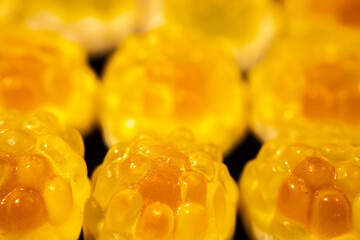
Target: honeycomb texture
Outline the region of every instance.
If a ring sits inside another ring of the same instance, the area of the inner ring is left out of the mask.
[[[234,231],[238,193],[236,185],[222,161],[221,153],[211,144],[195,145],[191,132],[187,130],[182,129],[175,131],[166,141],[155,137],[143,136],[138,137],[131,143],[117,143],[109,151],[104,161],[95,171],[92,177],[93,186],[92,194],[85,207],[84,234],[86,240],[95,239],[103,240],[116,239],[148,239],[174,239],[178,240],[193,239],[230,239]]]
[[[246,125],[245,112],[245,86],[235,62],[230,53],[204,39],[199,35],[190,32],[184,33],[180,31],[162,28],[144,35],[136,35],[127,39],[109,61],[104,77],[104,84],[102,94],[101,120],[106,142],[110,146],[118,140],[125,141],[131,141],[138,133],[152,131],[162,137],[180,127],[190,128],[195,134],[196,138],[203,142],[214,142],[221,150],[228,151],[243,136]],[[187,34],[187,39],[183,38],[183,34]]]
[[[64,37],[77,42],[84,46],[91,54],[102,54],[107,51],[116,46],[121,39],[135,29],[137,22],[137,16],[136,12],[137,4],[137,0],[124,0],[120,1],[112,0],[75,0],[71,1],[55,0],[50,1],[44,0],[23,0],[18,9],[19,21],[24,23],[31,28],[36,29],[44,29],[56,31]]]
[[[280,137],[265,143],[255,160],[250,161],[246,166],[240,179],[241,209],[243,213],[244,221],[248,222],[247,229],[255,239],[275,239],[279,240],[296,239],[301,240],[334,239],[338,240],[359,239],[360,235],[359,209],[360,191],[360,185],[358,180],[360,175],[360,148],[335,136],[330,137],[320,131],[315,131],[310,134],[305,134],[300,138],[294,137],[289,140]]]
[[[85,53],[80,47],[61,38],[56,35],[47,32],[37,31],[28,31],[21,28],[13,31],[0,31],[0,112],[12,109],[15,109],[25,114],[32,113],[38,111],[48,111],[54,113],[61,121],[80,130],[84,133],[90,129],[95,117],[95,103],[97,95],[97,80],[95,76],[88,66]]]
[[[72,128],[61,126],[53,114],[43,112],[25,117],[16,113],[0,113],[0,240],[20,239],[29,240],[73,240],[79,237],[81,228],[84,204],[90,193],[90,182],[87,176],[87,168],[83,158],[84,152],[84,146],[80,133]]]
[[[360,102],[360,91],[358,87],[360,80],[360,72],[358,66],[360,62],[360,52],[358,47],[360,39],[342,39],[329,35],[320,36],[314,35],[304,35],[298,38],[284,36],[280,37],[270,50],[261,64],[250,73],[250,91],[252,107],[251,114],[251,125],[257,135],[263,140],[274,137],[280,132],[285,132],[293,128],[300,128],[309,129],[315,126],[323,125],[340,127],[353,138],[354,143],[360,143],[358,135],[360,128],[359,122],[360,118],[360,112],[358,106]]]

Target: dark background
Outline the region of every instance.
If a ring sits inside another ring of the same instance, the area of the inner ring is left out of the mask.
[[[231,175],[237,182],[241,172],[246,162],[254,158],[259,150],[261,146],[260,142],[250,133],[248,133],[241,143],[233,150],[231,154],[224,158],[224,162],[228,167]],[[89,178],[97,165],[101,164],[107,152],[107,148],[102,140],[101,131],[99,127],[98,127],[84,139],[85,143],[85,150],[86,148],[85,158],[88,168]],[[104,65],[106,63],[107,59],[110,54],[107,55],[107,56],[99,58],[94,58],[90,60],[90,64],[97,74],[101,76]],[[238,215],[236,229],[234,240],[245,240],[249,239],[246,235],[240,219]],[[84,239],[81,235],[80,240]]]

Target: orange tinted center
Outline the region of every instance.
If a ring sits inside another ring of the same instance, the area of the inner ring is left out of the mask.
[[[313,0],[313,7],[314,11],[324,14],[326,14],[334,16],[341,22],[346,25],[351,26],[360,27],[360,1],[356,0],[325,0],[327,1],[321,0]]]
[[[170,67],[166,66],[161,67],[157,65],[153,66],[148,69],[149,82],[145,91],[144,106],[145,113],[154,117],[161,117],[171,115],[176,119],[181,120],[187,120],[196,118],[203,115],[208,106],[207,85],[207,77],[203,69],[195,63],[180,63]],[[162,69],[165,67],[168,69]]]
[[[16,233],[25,232],[43,225],[47,220],[47,211],[41,194],[45,180],[51,176],[52,172],[46,158],[39,155],[33,154],[17,157],[0,156],[0,230],[11,233]]]
[[[360,75],[355,61],[350,60],[338,63],[324,63],[311,67],[306,71],[305,90],[303,98],[303,113],[308,119],[315,120],[324,121],[328,120],[333,121],[339,121],[351,124],[358,123],[360,120],[360,110],[358,107],[360,104]]]
[[[171,224],[173,217],[178,209],[180,204],[185,201],[205,205],[207,182],[203,176],[191,170],[188,157],[175,149],[172,144],[154,146],[151,150],[157,157],[151,159],[151,170],[140,182],[132,185],[131,188],[138,189],[143,201],[141,215],[137,229],[137,234],[144,239],[162,239],[161,235],[168,236],[168,231],[172,232],[173,226],[166,226]]]
[[[341,235],[350,231],[352,226],[352,211],[350,202],[345,193],[336,186],[335,181],[335,168],[327,161],[318,157],[307,157],[298,164],[283,182],[278,193],[277,209],[279,214],[284,217],[293,220],[307,228],[317,235],[328,237],[335,237]]]
[[[0,103],[4,108],[11,109],[17,109],[22,112],[27,113],[41,106],[46,103],[64,104],[65,100],[69,95],[70,89],[70,84],[65,75],[57,64],[61,65],[56,59],[52,59],[53,61],[46,62],[46,57],[45,59],[27,54],[28,55],[14,56],[1,56],[0,52],[0,64]]]

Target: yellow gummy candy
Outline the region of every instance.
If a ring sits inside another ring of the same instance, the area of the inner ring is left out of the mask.
[[[85,239],[142,239],[146,240],[159,239],[187,239],[191,238],[202,239],[228,239],[233,235],[236,212],[236,205],[238,193],[233,181],[225,165],[221,162],[217,161],[200,145],[196,145],[189,137],[189,133],[180,130],[166,140],[141,136],[130,143],[117,143],[109,151],[104,161],[95,172],[93,179],[94,186],[91,197],[85,207],[85,223],[84,227]],[[190,156],[196,155],[200,156],[191,163]],[[201,168],[196,168],[194,161],[201,162]],[[208,168],[214,170],[209,172]]]
[[[118,140],[129,141],[141,132],[154,132],[159,135],[167,134],[179,127],[186,127],[192,130],[200,141],[211,141],[218,145],[222,150],[227,151],[239,140],[244,133],[246,122],[244,117],[245,111],[245,87],[240,78],[240,72],[230,54],[202,37],[191,32],[182,33],[178,31],[162,28],[144,35],[135,35],[124,42],[109,61],[104,77],[104,84],[102,94],[101,120],[106,142],[110,145]],[[183,38],[184,33],[187,37]]]
[[[62,132],[69,131],[58,123],[55,117],[47,113],[41,113],[25,118],[15,113],[0,113],[0,239],[24,239],[28,240],[35,239],[60,239],[69,240],[78,238],[81,230],[83,207],[90,190],[90,183],[87,177],[87,171],[85,162],[83,158],[83,146],[79,149],[72,149],[70,144],[75,142],[79,145],[83,145],[82,139],[79,133],[71,139],[62,139]],[[44,133],[40,127],[52,126],[52,132]],[[27,125],[30,118],[35,125]]]
[[[266,143],[261,150],[256,159],[248,163],[243,172],[240,180],[241,208],[245,221],[249,222],[248,231],[254,236],[270,236],[274,238],[283,240],[291,238],[304,240],[327,239],[343,240],[348,239],[356,239],[360,236],[359,223],[356,219],[359,210],[358,199],[360,195],[358,180],[356,178],[360,172],[360,166],[358,160],[357,147],[339,138],[334,138],[319,131],[314,131],[304,139],[298,136],[291,138],[277,138]]]
[[[360,139],[357,135],[360,129],[359,121],[360,113],[357,107],[360,103],[360,92],[358,86],[360,82],[360,72],[358,68],[360,61],[360,52],[357,47],[360,39],[349,35],[338,37],[331,35],[320,36],[307,34],[300,37],[281,36],[270,49],[262,63],[249,74],[252,109],[251,124],[257,135],[263,140],[273,137],[279,133],[288,131],[293,128],[302,128],[309,129],[319,126],[325,126],[331,130],[334,126],[340,127],[357,143]]]
[[[77,128],[84,133],[89,131],[94,121],[95,113],[95,106],[97,86],[97,81],[95,76],[86,63],[86,56],[83,50],[78,46],[65,40],[58,36],[47,32],[22,30],[17,30],[0,32],[0,112],[11,109],[15,109],[23,113],[33,113],[40,110],[44,110],[52,112],[64,123]]]

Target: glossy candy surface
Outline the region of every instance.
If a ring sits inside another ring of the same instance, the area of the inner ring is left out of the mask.
[[[359,199],[360,195],[359,180],[360,173],[359,148],[352,145],[336,137],[329,137],[321,131],[313,131],[312,139],[304,134],[301,139],[291,139],[278,138],[265,143],[257,157],[246,165],[240,180],[241,208],[244,220],[248,222],[248,230],[256,239],[265,239],[264,236],[279,240],[294,239],[304,240],[331,239],[341,240],[350,239],[356,239],[360,238],[359,211]]]
[[[256,134],[263,140],[271,138],[282,132],[285,132],[293,128],[301,128],[308,129],[321,125],[341,127],[357,144],[360,140],[358,136],[360,128],[359,122],[360,116],[359,108],[360,100],[360,72],[358,66],[360,62],[360,52],[358,46],[360,42],[360,38],[349,39],[345,36],[337,37],[325,35],[321,37],[315,34],[298,37],[280,37],[270,50],[261,64],[250,73],[250,91],[252,107],[251,124]]]
[[[140,239],[200,239],[229,239],[232,235],[235,227],[236,207],[238,192],[235,184],[222,160],[221,153],[211,144],[196,145],[192,139],[192,134],[186,130],[178,130],[165,140],[142,136],[129,143],[117,143],[109,151],[103,163],[95,171],[92,177],[93,184],[92,195],[85,207],[85,222],[84,229],[85,239]]]
[[[90,192],[90,183],[87,177],[87,168],[83,158],[84,152],[84,146],[80,133],[71,128],[62,127],[53,115],[46,113],[38,113],[25,118],[15,113],[0,113],[0,236],[1,240],[21,239],[30,240],[34,239],[43,240],[71,240],[79,237],[82,223],[83,206]]]
[[[241,79],[241,74],[231,54],[198,35],[188,32],[184,33],[165,29],[159,29],[144,35],[136,35],[126,40],[109,61],[104,77],[104,85],[102,93],[102,106],[100,115],[105,138],[108,145],[114,144],[116,140],[129,141],[141,132],[152,131],[160,135],[168,134],[178,127],[186,127],[192,130],[199,141],[212,141],[224,151],[228,151],[242,136],[246,127],[245,110],[245,87]],[[183,34],[188,36],[183,38]]]
[[[87,65],[85,52],[78,46],[69,42],[54,34],[48,32],[34,31],[20,29],[15,31],[8,30],[0,32],[0,112],[11,109],[15,109],[25,114],[43,110],[49,111],[55,114],[64,123],[77,128],[83,132],[87,132],[94,121],[95,113],[95,105],[97,86],[97,81],[94,74]]]

